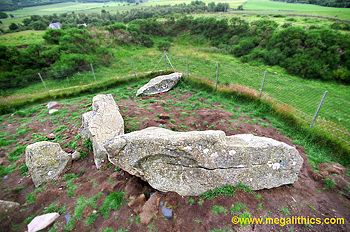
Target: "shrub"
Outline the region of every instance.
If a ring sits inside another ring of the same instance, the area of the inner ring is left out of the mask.
[[[47,44],[37,45],[31,45],[26,48],[20,49],[10,47],[0,46],[0,68],[3,72],[0,72],[0,85],[1,89],[20,87],[25,86],[34,82],[40,81],[37,74],[38,72],[42,72],[46,79],[48,78],[61,79],[71,75],[79,71],[83,71],[90,70],[90,62],[99,65],[109,65],[113,55],[109,50],[102,46],[91,36],[90,32],[85,29],[72,28],[65,30],[48,30],[43,37]],[[35,21],[35,23],[41,21]]]
[[[233,53],[234,55],[239,57],[247,54],[256,46],[255,39],[251,37],[245,37],[247,38],[242,38],[238,44],[239,45],[234,46],[233,51]]]
[[[15,23],[11,23],[9,26],[9,30],[11,31],[15,31],[19,29],[19,26]]]
[[[48,26],[46,25],[48,24],[42,21],[36,21],[32,23],[28,26],[35,30],[45,30]]]
[[[9,17],[8,16],[5,12],[0,12],[0,19],[4,19]]]
[[[46,31],[43,37],[46,42],[50,44],[59,44],[59,40],[63,33],[63,31],[61,30],[56,30],[48,29],[50,30]]]
[[[171,43],[168,41],[161,41],[160,43],[159,41],[158,48],[160,51],[169,51],[170,47],[171,47]]]

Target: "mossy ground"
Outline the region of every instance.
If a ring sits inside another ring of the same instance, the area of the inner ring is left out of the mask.
[[[167,228],[184,228],[196,231],[229,231],[238,228],[231,224],[230,216],[237,215],[241,217],[270,215],[277,216],[300,214],[307,215],[332,213],[331,208],[336,204],[342,205],[338,210],[346,215],[348,207],[345,198],[331,189],[327,190],[328,184],[319,183],[312,180],[304,169],[302,177],[293,187],[287,186],[270,190],[255,192],[243,185],[222,187],[197,197],[181,197],[173,193],[165,194],[162,198],[174,209],[175,219],[168,221],[159,214],[148,226],[140,224],[140,219],[127,205],[128,197],[126,186],[135,179],[112,164],[101,170],[96,170],[93,161],[90,142],[81,138],[79,132],[81,114],[91,110],[91,100],[95,93],[59,100],[61,107],[57,114],[49,115],[45,103],[28,106],[11,114],[1,115],[1,140],[3,145],[1,149],[2,158],[1,173],[2,180],[0,186],[2,199],[18,201],[22,204],[21,214],[12,219],[11,229],[15,231],[23,229],[34,216],[53,211],[59,211],[62,215],[50,231],[72,230],[87,231],[95,230],[100,231],[162,231]],[[179,131],[215,129],[224,130],[227,134],[250,133],[272,137],[296,145],[299,151],[306,154],[309,163],[316,167],[318,163],[333,161],[344,163],[329,147],[320,146],[278,117],[262,104],[235,96],[228,97],[211,91],[193,87],[187,81],[182,81],[170,92],[153,97],[135,98],[135,92],[148,80],[142,80],[134,83],[125,83],[100,93],[111,93],[120,107],[124,119],[127,132],[144,128],[148,126],[159,126]],[[46,140],[49,133],[55,133],[54,142],[58,142],[67,151],[77,150],[85,154],[80,160],[73,162],[71,169],[57,181],[35,189],[24,164],[23,147],[37,141]],[[159,114],[169,114],[170,120],[164,120],[159,118]],[[305,195],[306,188],[312,188],[312,195]],[[262,227],[262,230],[278,229],[278,227]],[[286,198],[291,193],[298,203],[294,202],[292,198]],[[332,196],[333,201],[328,202],[323,199]],[[320,205],[317,200],[322,199],[326,205]],[[316,211],[312,211],[307,205],[311,205]],[[182,220],[186,221],[182,224],[178,224]],[[305,229],[305,225],[297,228]],[[293,226],[288,229],[298,229]]]

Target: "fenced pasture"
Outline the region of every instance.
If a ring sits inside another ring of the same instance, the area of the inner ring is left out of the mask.
[[[208,80],[214,85],[218,84],[220,88],[229,87],[233,85],[238,89],[243,88],[248,89],[256,99],[267,100],[271,104],[278,104],[284,107],[307,127],[310,127],[325,91],[328,92],[313,124],[313,129],[324,131],[345,146],[350,147],[350,94],[348,86],[338,83],[304,79],[288,74],[281,68],[243,63],[238,59],[220,52],[215,48],[194,47],[178,42],[167,54],[175,70],[184,73],[185,77],[191,77],[199,79]],[[74,92],[74,88],[81,88],[85,89],[94,88],[114,80],[136,77],[143,74],[159,70],[171,70],[168,60],[162,58],[162,53],[154,48],[134,47],[122,47],[115,51],[115,60],[110,67],[94,68],[93,64],[87,65],[87,72],[78,73],[72,76],[62,76],[61,80],[48,80],[44,71],[40,73],[45,83],[39,82],[28,87],[12,91],[4,92],[0,100],[0,105],[3,109],[28,103],[36,99],[38,94],[43,94],[47,97],[55,97],[55,93],[62,95],[66,92]],[[41,80],[38,74],[37,79]]]
[[[220,15],[231,17],[234,15],[248,15],[254,17],[257,15],[282,15],[286,16],[321,17],[344,20],[350,20],[350,9],[344,8],[339,8],[325,7],[307,4],[294,4],[282,2],[278,2],[267,0],[216,0],[215,2],[229,3],[232,9],[228,12]],[[8,26],[12,23],[20,23],[25,18],[31,15],[43,15],[60,14],[69,12],[82,13],[100,13],[102,9],[112,13],[145,7],[150,7],[160,5],[172,5],[191,2],[191,0],[150,0],[146,2],[138,4],[132,4],[121,2],[89,3],[85,3],[71,2],[29,7],[7,12],[6,13],[11,14],[15,17],[13,18],[2,19],[1,29],[8,29]],[[243,5],[244,11],[238,11],[235,10],[239,5]],[[204,0],[205,4],[214,1],[209,0]]]
[[[317,5],[307,4],[300,4],[281,2],[277,1],[265,0],[248,0],[244,5],[244,9],[249,12],[259,13],[258,12],[264,13],[275,14],[286,14],[293,15],[291,14],[302,15],[308,15],[317,16],[332,17],[346,20],[350,20],[350,8],[344,8],[326,7]]]

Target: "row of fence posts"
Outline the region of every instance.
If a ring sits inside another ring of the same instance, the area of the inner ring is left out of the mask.
[[[325,91],[322,96],[320,101],[314,114],[311,122],[309,126],[311,129],[314,125],[316,120],[325,101],[328,91]],[[259,98],[261,98],[263,94],[264,89],[267,75],[267,71],[266,69],[263,73],[263,77],[262,78],[260,87],[259,92]],[[215,84],[215,91],[217,91],[219,82],[220,70],[220,66],[219,62],[216,62],[216,66],[215,79],[216,79]],[[186,76],[189,77],[189,67],[188,58],[186,61]]]
[[[50,90],[46,84],[41,74],[42,73],[38,73],[38,75],[44,87],[47,92],[50,92]],[[97,81],[93,65],[94,64],[90,63],[91,72],[93,75],[94,80],[95,82]],[[67,79],[68,81],[68,78]]]
[[[325,91],[319,103],[315,112],[312,120],[310,124],[310,128],[312,128],[313,127],[321,109],[325,101],[325,99],[329,91]],[[215,85],[215,91],[217,91],[219,82],[220,70],[220,63],[216,61],[216,65],[215,80],[216,78]],[[265,85],[265,81],[267,76],[267,72],[266,69],[263,73],[263,77],[261,83],[261,85],[259,91],[259,98],[263,97],[262,96]],[[171,68],[175,71],[175,69],[168,56],[166,51],[165,50],[160,60],[164,59],[165,65],[170,64]],[[38,75],[44,87],[48,92],[50,91],[45,82],[41,74],[39,72]],[[189,64],[188,57],[186,60],[186,77],[190,76]],[[95,83],[97,81],[94,69],[92,63],[90,63],[91,72],[92,72],[94,79]],[[131,69],[134,70],[134,76],[137,77],[134,67]],[[132,65],[133,66],[133,62]]]

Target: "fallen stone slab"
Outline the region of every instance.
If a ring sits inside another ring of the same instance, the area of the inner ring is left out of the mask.
[[[105,146],[111,162],[131,174],[137,176],[146,181],[154,188],[164,192],[172,191],[184,196],[199,195],[204,192],[228,184],[234,185],[242,183],[255,190],[268,189],[295,182],[303,163],[303,159],[295,148],[284,143],[269,138],[256,136],[249,134],[241,134],[227,137],[223,131],[204,131],[176,132],[161,128],[151,127],[142,130],[115,137],[107,142]]]
[[[166,92],[173,88],[178,82],[181,78],[182,77],[182,73],[175,72],[167,75],[158,76],[152,79],[138,90],[136,96],[147,96],[161,93]]]
[[[120,113],[119,108],[113,98],[112,94],[103,95],[105,94],[99,94],[94,97],[92,106],[93,110],[82,115],[82,125],[81,132],[82,136],[91,140],[93,145],[94,159],[96,167],[99,168],[107,161],[107,153],[103,145],[105,141],[106,141],[118,135],[124,134],[124,121]]]
[[[44,229],[51,225],[60,215],[58,213],[54,212],[55,213],[50,213],[38,216],[37,216],[27,225],[28,231],[29,232],[36,232]]]
[[[25,151],[25,155],[26,163],[35,186],[37,187],[44,183],[57,179],[59,175],[63,172],[66,166],[71,160],[71,155],[62,150],[58,143],[49,142],[45,141],[41,141],[27,146]]]

